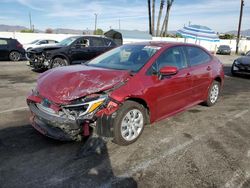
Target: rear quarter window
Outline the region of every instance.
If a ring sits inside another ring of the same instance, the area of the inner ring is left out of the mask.
[[[208,63],[210,60],[211,62],[211,56],[206,52],[202,49],[198,47],[186,47],[187,51],[187,55],[191,66],[192,66]]]
[[[1,39],[0,40],[0,45],[7,45],[8,44],[7,40]]]
[[[105,45],[105,46],[109,47],[116,46],[116,45],[112,40],[105,38],[103,38]]]

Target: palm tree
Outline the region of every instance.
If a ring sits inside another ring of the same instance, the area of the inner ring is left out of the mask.
[[[175,0],[167,0],[167,5],[166,12],[164,20],[161,31],[161,36],[165,36],[166,38],[167,34],[168,25],[170,10],[172,5],[174,1]]]
[[[155,0],[152,0],[152,14],[151,23],[152,23],[151,27],[152,31],[152,35],[155,36],[155,22],[154,24],[155,18]]]
[[[149,34],[152,34],[152,28],[151,25],[152,27],[151,22],[151,0],[148,0],[148,11],[149,25]]]
[[[165,0],[161,0],[160,3],[160,7],[158,17],[157,25],[156,36],[159,36],[160,22],[162,14],[162,11],[164,7]]]

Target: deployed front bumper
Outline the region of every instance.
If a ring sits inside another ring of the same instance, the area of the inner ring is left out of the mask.
[[[30,109],[32,114],[31,118],[31,123],[33,127],[41,133],[49,137],[59,140],[69,141],[72,140],[78,140],[80,139],[79,135],[81,131],[81,128],[77,121],[71,120],[67,118],[57,117],[44,112],[39,109],[36,105],[37,104],[30,102],[32,103],[28,103]]]
[[[116,116],[116,111],[120,105],[117,105],[113,102],[108,103],[107,107],[100,108],[93,112],[85,115],[75,120],[71,119],[68,117],[63,115],[63,116],[48,111],[41,108],[40,99],[33,96],[29,96],[27,102],[29,107],[32,114],[30,120],[33,127],[38,131],[44,135],[54,139],[65,141],[73,141],[71,140],[77,141],[81,140],[83,136],[87,136],[89,132],[89,127],[92,127],[94,132],[98,135],[104,137],[113,137],[113,123]]]

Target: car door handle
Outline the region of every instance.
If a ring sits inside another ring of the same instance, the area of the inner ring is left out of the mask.
[[[188,73],[186,74],[186,78],[188,78],[192,75],[189,73]]]
[[[207,71],[210,71],[211,69],[211,67],[209,65],[207,68]]]

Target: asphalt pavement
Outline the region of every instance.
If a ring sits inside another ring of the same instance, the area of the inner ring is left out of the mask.
[[[28,120],[29,114],[25,99],[29,91],[35,87],[35,81],[39,74],[26,66],[26,62],[0,62],[0,147],[0,187],[37,187],[131,187],[178,187],[182,188],[201,187],[250,188],[250,80],[248,76],[232,77],[230,73],[230,66],[236,56],[216,56],[223,62],[226,75],[224,88],[221,98],[215,106],[209,107],[198,105],[185,112],[146,127],[142,135],[135,144],[124,147],[118,146],[110,141],[106,141],[95,137],[88,141],[76,142],[60,142],[45,137],[32,128]],[[88,146],[93,144],[101,147],[94,152]]]

